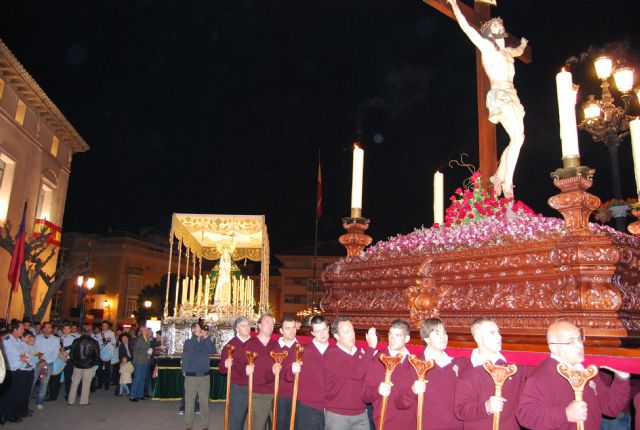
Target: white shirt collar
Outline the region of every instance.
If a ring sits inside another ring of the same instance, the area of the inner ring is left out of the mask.
[[[472,351],[470,360],[473,366],[476,367],[483,365],[488,359],[480,355],[480,354],[477,348]],[[496,361],[501,360],[507,362],[506,358],[500,353],[499,352],[495,360],[491,360],[494,365]]]
[[[285,337],[280,337],[278,340],[279,345],[282,349],[285,345],[286,346],[289,348],[291,348],[294,344],[298,342],[296,338],[288,345],[285,343],[284,338]]]
[[[569,368],[575,370],[584,370],[584,366],[580,363],[576,364],[577,365],[572,365],[563,360],[561,357],[555,354],[551,353],[550,356],[553,359],[565,365]]]
[[[338,343],[336,343],[336,346],[346,353],[352,356],[355,355],[358,349],[357,346],[354,345],[351,351],[348,351],[342,346]]]
[[[388,350],[390,356],[393,357],[398,356],[396,355],[402,354],[402,361],[409,355],[409,351],[405,348],[400,352],[396,352],[389,349]]]
[[[438,366],[442,368],[450,364],[453,360],[452,356],[451,358],[444,350],[441,355],[430,354],[428,349],[424,349],[424,356],[425,360],[428,360],[433,359]]]
[[[328,342],[324,344],[319,343],[316,339],[311,340],[321,354],[323,355],[326,351],[329,345],[329,343]]]

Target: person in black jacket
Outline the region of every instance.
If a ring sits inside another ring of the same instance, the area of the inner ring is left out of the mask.
[[[93,376],[93,368],[99,361],[100,348],[98,342],[93,338],[92,334],[91,327],[85,327],[83,335],[73,341],[70,352],[70,359],[72,360],[73,368],[72,380],[70,392],[68,398],[68,405],[74,405],[78,386],[82,380],[81,395],[79,405],[85,405],[89,404],[89,395],[91,383]]]

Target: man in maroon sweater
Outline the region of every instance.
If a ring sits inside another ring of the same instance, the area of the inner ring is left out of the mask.
[[[274,327],[274,318],[269,314],[264,314],[259,319],[257,325],[258,335],[250,339],[245,343],[244,351],[238,359],[242,362],[242,367],[246,368],[246,376],[253,374],[253,390],[252,421],[253,429],[258,430],[264,429],[272,408],[275,375],[275,365],[269,353],[278,349],[278,342],[271,339]],[[257,355],[254,361],[254,365],[249,365],[246,358],[245,351],[255,352]]]
[[[547,332],[547,342],[551,355],[537,366],[528,378],[518,406],[517,417],[522,426],[533,429],[559,429],[574,430],[577,422],[584,422],[584,430],[599,430],[601,426],[601,415],[617,416],[629,400],[629,374],[606,367],[616,375],[610,387],[597,377],[591,380],[585,387],[583,394],[583,401],[576,401],[571,385],[557,371],[557,364],[562,363],[570,368],[581,369],[584,358],[584,340],[577,326],[568,321],[560,320],[551,324]]]
[[[314,340],[305,346],[301,363],[294,363],[283,369],[285,381],[293,382],[295,374],[299,372],[297,412],[295,418],[295,428],[307,430],[324,430],[324,413],[325,403],[324,396],[325,390],[324,363],[324,356],[329,344],[329,327],[326,320],[323,316],[316,316],[311,319],[310,323]]]
[[[377,345],[377,337],[375,328],[370,328],[366,336],[369,347],[366,351],[355,346],[355,333],[352,323],[345,317],[337,317],[332,324],[332,332],[336,340],[336,345],[328,348],[325,354],[324,362],[325,384],[325,430],[369,430],[369,422],[366,410],[366,406],[361,396],[364,378],[371,362]]]
[[[280,374],[279,395],[278,402],[277,421],[272,430],[289,430],[292,403],[293,389],[293,380],[289,381],[284,376],[285,371],[281,370]],[[281,321],[280,326],[280,332],[282,335],[278,341],[277,352],[287,351],[288,355],[283,362],[281,367],[289,369],[295,360],[295,345],[298,343],[296,339],[297,327],[296,320],[291,316],[284,316]]]
[[[231,374],[230,399],[226,399],[230,402],[229,423],[229,430],[243,430],[246,417],[248,401],[248,380],[245,367],[241,365],[239,359],[244,353],[244,349],[245,343],[249,340],[251,327],[249,319],[243,316],[238,318],[235,323],[236,336],[229,341],[222,350],[219,366],[219,372],[225,376],[228,372],[229,367],[231,367]],[[235,349],[233,357],[229,357],[229,353],[226,347],[228,345],[233,345]],[[238,364],[233,365],[234,361]]]
[[[472,366],[462,372],[456,384],[454,410],[456,417],[462,421],[464,430],[486,430],[492,428],[493,414],[500,412],[500,430],[521,430],[515,417],[519,399],[527,376],[528,368],[520,365],[516,374],[506,380],[502,390],[502,396],[495,396],[495,386],[490,374],[482,367],[485,362],[490,361],[494,364],[506,365],[507,361],[501,353],[501,336],[497,325],[493,319],[483,317],[475,320],[471,326],[471,332],[477,345],[471,356],[471,362]]]
[[[435,366],[426,373],[425,381],[417,381],[415,372],[413,375],[414,383],[409,389],[405,388],[405,393],[397,404],[399,408],[407,408],[413,406],[417,403],[417,395],[424,392],[423,421],[423,430],[463,430],[463,423],[454,414],[454,403],[455,389],[458,377],[465,370],[471,366],[469,359],[462,357],[451,358],[445,351],[448,344],[448,336],[443,321],[438,318],[428,318],[421,323],[420,334],[426,346],[422,360],[434,360]]]
[[[392,357],[402,355],[402,361],[395,369],[392,375],[391,384],[385,383],[385,365],[379,360],[380,354],[377,354],[370,365],[366,375],[362,395],[363,402],[373,404],[373,416],[376,428],[380,428],[381,407],[383,396],[388,396],[385,423],[386,428],[393,429],[413,429],[417,426],[416,413],[416,401],[400,409],[396,403],[401,401],[404,390],[409,390],[415,379],[416,372],[407,359],[409,353],[405,346],[410,340],[410,327],[406,321],[399,319],[393,321],[388,332],[388,348],[381,352]]]

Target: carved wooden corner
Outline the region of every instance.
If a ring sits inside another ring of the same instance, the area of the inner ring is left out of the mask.
[[[363,252],[364,248],[372,242],[372,237],[363,232],[369,227],[369,219],[360,217],[356,218],[352,217],[342,218],[343,226],[347,232],[347,233],[339,237],[339,242],[347,248],[347,256],[350,257],[358,256]]]
[[[589,223],[589,217],[591,213],[599,207],[601,201],[598,197],[585,191],[592,186],[593,180],[587,177],[579,175],[567,178],[554,178],[553,184],[562,191],[560,194],[553,196],[548,200],[548,204],[553,208],[559,211],[563,216],[565,223],[564,229],[571,234],[580,235],[590,234]]]

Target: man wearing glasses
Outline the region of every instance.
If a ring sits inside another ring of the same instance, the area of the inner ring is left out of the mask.
[[[572,387],[557,371],[557,366],[560,362],[573,369],[583,369],[584,353],[584,338],[581,334],[579,328],[569,321],[560,320],[551,324],[547,331],[547,342],[551,354],[529,375],[520,399],[517,415],[518,420],[523,427],[534,429],[559,429],[574,430],[577,422],[584,422],[584,430],[601,429],[601,415],[617,416],[629,400],[629,373],[623,372],[607,367],[603,367],[613,372],[615,376],[611,386],[607,386],[597,377],[591,380],[585,387],[582,401],[575,400]]]

